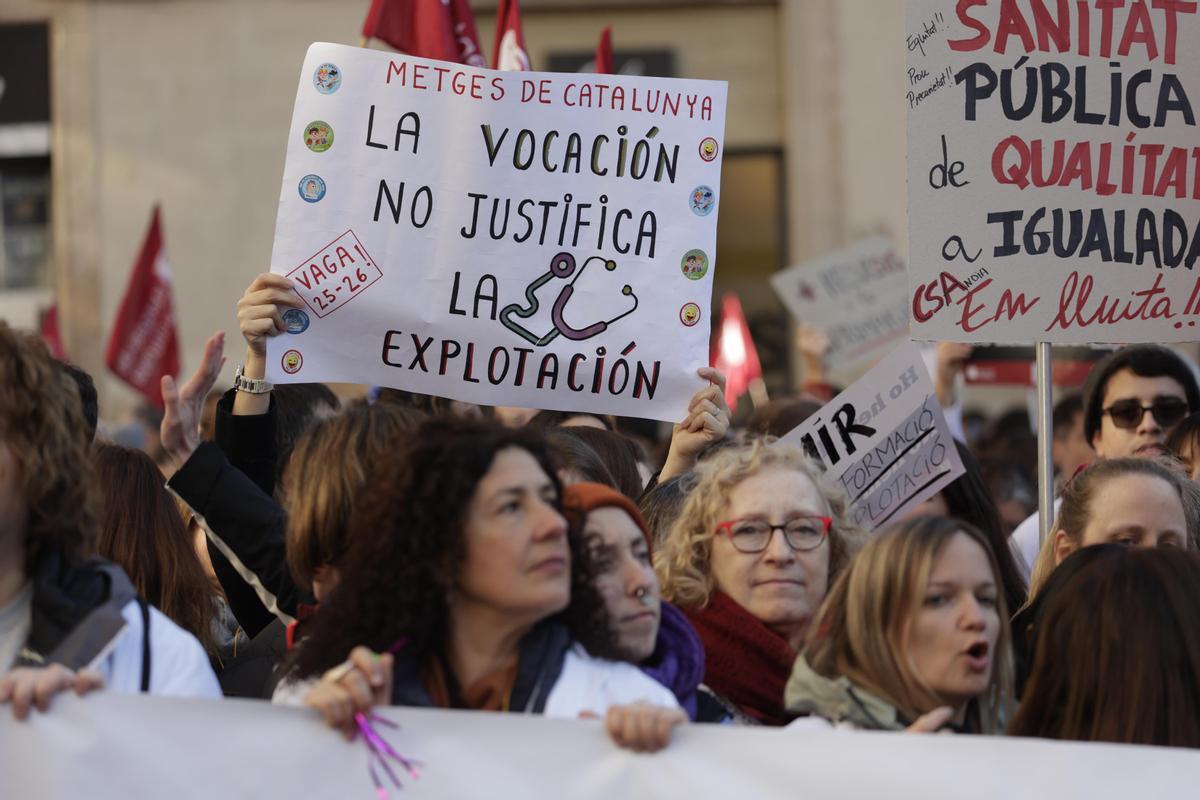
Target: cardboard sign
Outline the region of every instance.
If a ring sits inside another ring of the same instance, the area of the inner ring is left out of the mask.
[[[965,472],[918,346],[908,341],[796,429],[785,435],[784,440],[803,445],[808,452],[825,464],[828,476],[842,485],[850,499],[850,513],[855,522],[871,530],[898,519]]]
[[[781,271],[772,276],[770,283],[796,321],[824,328],[829,338],[829,348],[826,354],[827,372],[835,383],[851,382],[908,336],[907,275],[904,262],[886,237],[871,237],[844,249]]]
[[[290,278],[305,306],[286,315],[287,332],[268,343],[268,380],[372,383],[484,404],[611,413],[676,421],[684,416],[690,396],[701,384],[694,371],[707,363],[726,90],[725,83],[617,76],[493,71],[332,44],[313,44],[304,61],[289,136],[271,269]]]
[[[1196,3],[1096,2],[909,0],[906,32],[912,336],[916,338],[1011,343],[1162,342],[1200,339],[1200,135],[1196,116],[1200,108],[1200,19]]]

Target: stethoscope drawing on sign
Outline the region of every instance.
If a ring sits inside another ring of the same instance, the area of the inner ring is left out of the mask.
[[[541,275],[526,287],[524,295],[528,303],[524,308],[515,303],[504,307],[500,313],[501,322],[512,331],[536,346],[544,346],[560,335],[575,341],[585,340],[604,332],[613,323],[635,311],[638,306],[638,300],[630,285],[626,284],[621,288],[621,294],[632,299],[632,307],[613,318],[596,322],[581,328],[574,328],[565,321],[564,314],[567,305],[574,293],[575,283],[595,261],[611,272],[618,266],[614,261],[595,256],[588,258],[576,272],[576,260],[570,253],[562,252],[553,257],[548,271]],[[528,319],[540,310],[540,300],[535,296],[539,289],[554,278],[571,278],[570,282],[561,289],[551,308],[551,318],[554,328],[540,337],[529,331],[512,317]]]

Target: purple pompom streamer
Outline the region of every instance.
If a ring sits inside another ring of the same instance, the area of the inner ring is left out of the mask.
[[[397,724],[379,715],[355,713],[355,722],[368,749],[368,770],[379,800],[388,800],[388,792],[376,766],[380,767],[395,789],[403,789],[403,784],[389,760],[394,761],[413,779],[419,779],[420,775],[417,766],[424,766],[421,762],[405,757],[395,750],[378,731],[376,724],[395,729],[400,728]],[[407,638],[401,638],[384,652],[391,654],[398,652],[407,642]]]

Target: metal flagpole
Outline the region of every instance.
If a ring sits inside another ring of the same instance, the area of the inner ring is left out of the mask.
[[[1037,401],[1038,487],[1040,545],[1045,544],[1053,524],[1054,469],[1052,455],[1052,354],[1051,343],[1038,341],[1035,346],[1035,377]]]

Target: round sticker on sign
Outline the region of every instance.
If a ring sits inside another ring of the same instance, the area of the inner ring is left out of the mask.
[[[304,142],[307,147],[314,152],[321,153],[326,151],[332,146],[334,139],[334,131],[328,123],[320,120],[316,120],[308,124],[304,130]]]
[[[712,162],[717,157],[718,151],[718,144],[714,137],[706,137],[700,142],[699,149],[699,154],[702,160],[706,162]]]
[[[691,280],[700,280],[706,275],[709,265],[708,258],[704,251],[698,249],[688,250],[681,260],[681,270],[684,276]]]
[[[288,374],[294,374],[301,370],[303,362],[303,358],[301,354],[298,350],[293,349],[285,352],[282,358],[281,363],[283,370]]]
[[[300,334],[307,330],[310,324],[310,320],[308,314],[302,310],[297,308],[287,310],[281,317],[286,327],[287,334]]]
[[[313,174],[303,176],[298,185],[298,190],[300,195],[303,200],[309,203],[315,203],[321,200],[326,194],[326,185],[324,181],[320,176]]]
[[[337,66],[331,63],[322,63],[314,72],[313,80],[315,88],[322,94],[331,94],[336,91],[340,87],[342,76],[340,71]]]
[[[693,327],[700,321],[701,315],[700,307],[695,302],[689,302],[682,307],[680,311],[679,316],[681,323],[687,327]]]
[[[692,192],[689,198],[689,205],[692,211],[698,216],[705,217],[713,210],[715,203],[715,195],[712,189],[704,184],[696,187]]]

